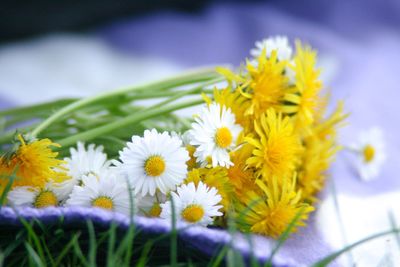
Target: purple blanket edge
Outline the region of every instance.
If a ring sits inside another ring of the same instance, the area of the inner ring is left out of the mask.
[[[209,256],[215,255],[220,247],[226,245],[230,246],[239,253],[246,259],[253,257],[261,263],[266,262],[273,248],[273,241],[269,239],[255,235],[250,235],[250,242],[248,236],[240,233],[232,234],[223,229],[207,228],[199,226],[192,226],[188,227],[186,224],[178,224],[179,236],[181,240]],[[128,216],[96,208],[74,207],[52,207],[41,209],[37,209],[29,207],[14,208],[8,207],[4,207],[0,209],[0,225],[22,226],[21,218],[30,221],[35,219],[45,224],[50,225],[57,222],[63,217],[63,224],[69,224],[80,223],[89,220],[99,225],[106,226],[116,222],[120,228],[127,229],[131,222]],[[136,216],[132,219],[137,228],[145,233],[152,234],[159,234],[168,233],[171,229],[171,224],[164,220],[156,218],[148,218],[140,216]],[[273,266],[285,267],[298,266],[293,259],[283,257],[277,253],[274,257],[272,262]],[[259,247],[254,248],[259,244],[263,249]],[[253,242],[253,246],[249,245]]]

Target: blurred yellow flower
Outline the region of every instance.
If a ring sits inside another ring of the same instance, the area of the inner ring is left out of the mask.
[[[50,179],[57,179],[61,176],[66,177],[64,173],[57,172],[57,169],[62,171],[63,167],[64,161],[57,159],[58,152],[52,151],[51,147],[60,147],[58,144],[54,143],[49,139],[45,139],[37,140],[27,143],[20,134],[18,137],[20,144],[16,150],[8,157],[4,156],[0,158],[0,174],[2,177],[0,184],[3,190],[8,181],[7,176],[11,176],[15,171],[16,177],[13,184],[13,187],[18,186],[30,186],[43,188]]]
[[[319,78],[320,70],[316,68],[316,51],[312,50],[309,46],[303,46],[300,41],[296,41],[296,53],[293,64],[288,65],[295,73],[295,86],[287,91],[285,94],[284,99],[287,103],[282,107],[282,111],[287,114],[295,114],[295,128],[300,129],[309,126],[314,122],[321,101],[324,101],[320,96],[320,92],[322,88],[322,84]]]
[[[245,200],[237,205],[237,219],[239,226],[242,230],[260,234],[276,238],[280,236],[288,227],[294,221],[294,227],[290,229],[290,232],[295,232],[297,227],[305,225],[304,221],[308,218],[308,214],[314,210],[314,208],[301,200],[301,193],[295,189],[296,185],[296,180],[284,179],[283,183],[278,183],[278,179],[275,177],[267,184],[258,179],[256,182],[262,193],[248,192]]]
[[[254,62],[247,62],[247,68],[250,78],[249,87],[243,89],[243,95],[250,99],[252,103],[245,113],[253,115],[257,118],[269,108],[274,107],[278,109],[285,94],[285,90],[288,86],[288,78],[283,74],[287,65],[287,60],[278,61],[277,56],[277,51],[273,50],[269,58],[266,57],[266,51],[264,48],[254,67]]]
[[[291,174],[299,163],[299,158],[302,147],[299,136],[294,131],[291,123],[289,117],[282,117],[281,113],[276,113],[274,109],[269,109],[266,113],[261,115],[260,119],[254,122],[254,126],[256,134],[253,136],[248,136],[244,139],[254,147],[251,158],[247,159],[246,164],[257,169],[257,175],[266,178],[274,176],[284,177]]]

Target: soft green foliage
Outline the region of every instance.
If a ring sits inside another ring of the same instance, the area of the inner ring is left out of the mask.
[[[111,224],[108,229],[99,225],[95,225],[90,221],[72,227],[64,224],[62,218],[57,223],[49,226],[37,221],[28,222],[20,219],[24,227],[2,227],[0,233],[0,266],[211,266],[248,266],[240,255],[228,246],[222,247],[217,254],[211,258],[190,247],[187,243],[183,244],[177,237],[177,231],[172,230],[169,234],[154,235],[144,234],[132,224],[128,229],[123,230],[115,224]],[[327,256],[313,265],[317,267],[326,266],[343,254],[356,247],[373,239],[392,234],[398,234],[400,229],[394,229],[370,236]],[[286,237],[282,236],[275,246],[274,253],[281,247]],[[262,266],[257,261],[250,259],[247,263],[251,266]],[[263,266],[271,266],[270,260]]]
[[[133,134],[140,134],[150,125],[154,125],[161,130],[168,130],[168,127],[157,125],[160,121],[167,125],[172,125],[175,131],[184,130],[189,126],[188,122],[173,115],[174,111],[201,104],[203,100],[198,96],[203,92],[209,92],[209,88],[224,79],[212,69],[206,69],[181,75],[160,81],[138,86],[114,90],[91,97],[79,99],[63,99],[31,106],[14,108],[0,111],[0,154],[3,154],[1,150],[7,148],[3,145],[11,145],[17,129],[19,133],[29,134],[28,138],[43,137],[49,138],[63,146],[60,150],[62,156],[66,154],[67,149],[78,141],[90,141],[104,146],[106,151],[111,157],[116,155],[123,145]],[[139,101],[153,99],[155,104],[151,106],[144,105]],[[195,96],[185,101],[179,101],[186,96]],[[185,90],[181,90],[184,86]]]

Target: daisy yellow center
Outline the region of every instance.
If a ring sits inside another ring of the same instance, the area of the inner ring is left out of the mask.
[[[38,208],[42,208],[50,206],[56,206],[58,201],[57,198],[53,192],[49,191],[41,191],[37,196],[34,202],[34,207]]]
[[[220,127],[222,128],[218,128],[215,134],[215,141],[217,145],[221,148],[227,148],[232,142],[233,137],[232,136],[231,131],[226,127]]]
[[[369,162],[373,160],[375,155],[375,150],[371,145],[367,145],[367,147],[366,145],[363,151],[364,160],[365,162]]]
[[[186,221],[191,223],[195,223],[199,221],[203,218],[204,214],[204,210],[201,206],[196,204],[192,204],[192,205],[187,206],[181,213],[182,218]]]
[[[97,207],[99,207],[105,209],[112,210],[114,205],[112,199],[108,197],[104,196],[99,196],[101,197],[98,197],[92,201],[92,206]]]
[[[159,204],[160,203],[155,203],[151,208],[148,214],[149,214],[150,217],[159,217],[161,213],[161,208]]]
[[[151,156],[146,160],[144,168],[148,176],[152,176],[154,177],[159,176],[163,174],[165,170],[165,160],[160,156]]]

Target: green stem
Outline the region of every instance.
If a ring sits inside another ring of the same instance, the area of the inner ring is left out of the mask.
[[[163,90],[176,87],[187,84],[195,83],[209,80],[213,78],[218,77],[214,70],[206,69],[206,70],[194,73],[185,74],[161,81],[147,84],[140,86],[124,88],[121,89],[103,93],[96,96],[82,99],[72,103],[64,107],[45,120],[32,131],[31,135],[35,137],[39,134],[50,125],[60,119],[64,116],[81,108],[100,101],[105,100],[111,97],[121,96],[130,92],[151,90],[154,91]]]
[[[22,113],[33,113],[45,111],[57,108],[60,108],[60,106],[65,106],[71,103],[76,101],[78,99],[60,99],[54,101],[42,103],[34,105],[22,107],[13,108],[5,110],[0,111],[0,116],[18,115]]]
[[[153,106],[152,108],[155,108],[163,106],[172,102],[184,96],[192,94],[197,94],[203,91],[204,87],[215,84],[222,81],[222,78],[219,78],[211,80],[208,82],[204,83],[199,86],[189,90],[184,90],[180,92],[175,92],[175,94],[171,97]]]
[[[151,99],[167,97],[174,96],[181,91],[166,91],[168,92],[164,92],[146,93],[142,93],[134,95],[133,96],[128,99],[130,100],[140,100]],[[188,94],[195,94],[201,92],[205,92],[203,93],[209,94],[213,93],[213,90],[209,89],[207,89],[201,90],[197,88],[197,90],[192,91]],[[219,81],[222,79],[217,79],[215,80]],[[203,87],[202,85],[201,89]]]
[[[62,146],[69,146],[74,144],[78,141],[87,141],[97,137],[98,136],[104,135],[113,131],[120,128],[157,116],[177,110],[196,105],[200,104],[204,101],[201,99],[196,99],[174,105],[175,106],[166,106],[155,108],[151,107],[141,113],[133,114],[109,124],[104,125],[72,136],[68,137],[57,142]]]

